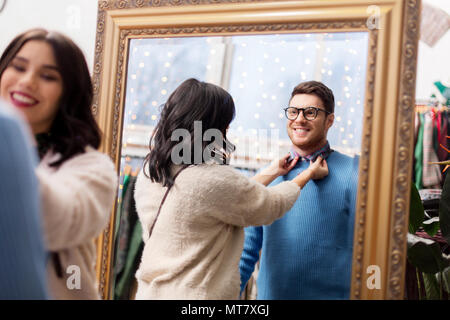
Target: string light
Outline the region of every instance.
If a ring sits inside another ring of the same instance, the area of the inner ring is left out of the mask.
[[[339,84],[334,84],[333,90],[338,98],[335,104],[339,107],[343,106],[343,100],[346,106],[355,105],[358,109],[353,107],[337,110],[336,121],[342,126],[334,126],[331,130],[336,133],[345,133],[345,137],[340,134],[335,134],[342,151],[347,149],[342,147],[350,142],[349,150],[353,150],[353,145],[360,140],[352,141],[359,133],[358,123],[354,121],[354,113],[361,108],[360,93],[364,88],[360,89],[360,82],[364,75],[356,72],[362,69],[355,57],[359,52],[352,47],[360,43],[346,40],[346,46],[341,48],[335,47],[336,40],[332,42],[326,39],[333,38],[332,34],[325,33],[323,38],[315,34],[300,35],[302,39],[310,39],[302,43],[282,40],[286,35],[277,35],[278,40],[265,41],[257,37],[253,38],[251,42],[243,42],[237,37],[232,37],[232,42],[237,39],[232,67],[231,79],[229,87],[235,101],[239,117],[242,112],[243,108],[238,106],[249,104],[256,107],[258,112],[247,113],[246,117],[261,120],[256,123],[254,129],[247,132],[257,135],[257,129],[267,128],[274,129],[281,126],[285,117],[284,112],[279,112],[279,119],[270,119],[270,112],[275,108],[282,109],[277,101],[280,96],[285,101],[287,87],[294,85],[291,80],[299,75],[302,81],[314,79],[317,67],[321,74],[330,77],[335,74]],[[151,46],[152,50],[144,50],[150,48],[149,42],[143,41],[143,47],[133,47],[138,62],[129,68],[131,80],[140,80],[136,85],[128,89],[128,93],[137,95],[128,95],[126,103],[131,103],[132,109],[156,107],[160,105],[156,100],[149,101],[149,95],[154,93],[154,85],[159,86],[159,93],[164,96],[174,88],[174,84],[180,82],[186,73],[182,73],[171,76],[179,64],[189,60],[183,59],[178,48],[170,50],[172,44],[177,45],[188,39],[167,38],[171,41],[165,44],[166,52],[153,51],[156,46]],[[157,121],[157,115],[152,113],[149,108],[138,112],[131,113],[124,121],[139,120],[136,124],[142,125],[146,122],[150,125],[155,125],[149,121]],[[206,43],[211,43],[202,57],[216,55],[223,52],[214,47],[217,42],[215,38],[205,37]],[[199,66],[211,71],[222,63],[216,58],[210,58],[208,64],[199,60]],[[159,65],[169,69],[170,75],[160,75],[159,81],[155,81],[154,65]],[[342,68],[342,64],[333,64],[332,60],[341,61],[343,53],[351,54],[353,60]],[[236,91],[240,89],[255,90],[253,99],[259,96],[260,101],[246,100],[242,96],[246,91]],[[240,118],[236,118],[239,135],[251,125]],[[217,79],[207,77],[211,72],[203,76],[194,72],[192,76],[211,82],[217,82]],[[284,72],[282,81],[270,76],[278,71]],[[246,63],[245,71],[236,62],[242,62],[246,59],[259,64]],[[258,45],[258,53],[248,55],[253,43]],[[289,141],[278,140],[280,147],[284,149],[289,147]],[[308,51],[308,55],[292,54],[295,49],[299,51]],[[323,49],[327,56],[320,57],[318,49]],[[265,160],[269,153],[256,153]],[[236,143],[250,143],[235,137]],[[142,58],[149,57],[151,52],[152,60]],[[160,61],[165,57],[170,57],[165,61]],[[330,80],[326,76],[325,83]],[[333,56],[328,55],[333,51]],[[145,87],[142,83],[149,84]],[[288,57],[294,57],[295,61]],[[280,130],[283,135],[287,134]]]

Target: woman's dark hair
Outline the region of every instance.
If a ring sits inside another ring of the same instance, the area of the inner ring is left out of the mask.
[[[51,46],[62,78],[63,88],[62,95],[59,101],[58,111],[49,131],[49,138],[52,149],[62,155],[59,160],[51,164],[51,166],[59,166],[68,159],[78,154],[85,152],[85,147],[89,145],[96,149],[100,146],[101,138],[100,130],[91,111],[91,107],[93,96],[93,89],[90,74],[82,51],[72,40],[60,33],[41,29],[32,29],[17,36],[7,47],[0,58],[0,77],[26,42],[34,40],[43,41]]]
[[[297,85],[293,90],[291,95],[291,99],[298,94],[309,94],[314,95],[321,99],[324,105],[325,110],[331,112],[329,113],[334,113],[334,109],[335,103],[334,96],[332,90],[322,83],[317,81],[306,81],[308,82],[303,82]]]
[[[221,135],[221,141],[215,141],[216,147],[211,151],[215,156],[219,155],[221,164],[226,164],[229,155],[236,147],[226,139],[226,132],[228,127],[235,115],[235,106],[231,95],[223,89],[213,84],[202,82],[192,78],[183,82],[170,96],[162,109],[159,121],[149,142],[150,152],[145,159],[144,166],[148,165],[148,177],[154,182],[158,182],[165,186],[173,186],[171,168],[174,163],[172,159],[172,149],[181,142],[172,140],[172,133],[178,129],[184,129],[184,132],[189,132],[190,139],[185,146],[189,152],[188,162],[183,165],[205,163],[208,159],[203,158],[203,152],[211,142],[203,140],[203,132],[209,129],[219,130]],[[194,135],[194,125],[195,121],[201,121],[202,133]],[[195,157],[195,144],[200,145],[202,154],[200,162],[198,155]]]

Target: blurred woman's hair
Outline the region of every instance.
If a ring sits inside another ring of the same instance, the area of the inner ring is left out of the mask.
[[[211,159],[202,155],[211,153],[215,160],[220,159],[219,163],[227,165],[230,154],[236,147],[228,141],[226,135],[229,126],[235,115],[235,107],[234,102],[230,94],[218,86],[191,78],[183,82],[170,96],[162,109],[159,121],[153,133],[149,143],[150,151],[145,160],[144,167],[148,165],[148,174],[143,172],[154,182],[162,183],[163,186],[171,186],[173,182],[171,168],[174,163],[172,157],[174,146],[181,144],[171,136],[177,129],[181,129],[188,134],[189,141],[183,141],[183,148],[179,156],[186,160],[183,165],[204,163]],[[203,133],[210,129],[215,129],[221,134],[219,141],[212,142],[203,140]],[[202,133],[193,131],[197,121],[201,122]],[[199,145],[201,148],[201,155],[195,154],[200,152]],[[211,145],[215,146],[210,151]],[[183,155],[183,150],[188,152]]]

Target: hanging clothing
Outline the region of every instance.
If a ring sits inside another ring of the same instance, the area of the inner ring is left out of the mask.
[[[423,114],[419,114],[419,119],[420,123],[418,131],[417,140],[414,153],[415,163],[415,183],[418,190],[422,189],[422,174],[423,168],[423,145],[424,123],[424,119]]]
[[[440,113],[442,119],[441,122],[441,129],[439,137],[440,137],[439,142],[440,145],[442,145],[447,148],[448,145],[447,140],[447,135],[449,118],[446,112],[442,113]],[[444,161],[448,159],[449,154],[445,149],[440,146],[439,146],[437,154],[439,161]]]
[[[114,243],[115,243],[115,251],[114,272],[116,276],[121,272],[125,264],[127,247],[128,243],[128,236],[130,227],[128,210],[126,210],[129,206],[128,202],[124,200],[126,196],[130,179],[130,175],[125,173],[123,181],[121,201],[116,213],[116,221]]]
[[[134,190],[137,177],[130,175],[127,178],[127,185],[122,202],[122,209],[117,244],[116,255],[122,257],[120,263],[114,267],[116,274],[116,281],[114,291],[114,299],[127,300],[131,298],[131,290],[135,281],[134,275],[138,268],[143,249],[142,228],[136,211],[136,207],[134,197]]]
[[[439,165],[437,164],[430,164],[430,162],[437,162],[438,160],[433,144],[433,112],[428,112],[424,114],[425,121],[423,135],[423,169],[422,184],[424,188],[440,188],[440,183],[442,178]]]

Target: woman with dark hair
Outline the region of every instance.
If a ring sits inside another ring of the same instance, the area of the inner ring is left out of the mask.
[[[135,190],[136,208],[143,227],[144,248],[139,269],[136,274],[138,282],[137,299],[239,299],[239,262],[244,240],[244,226],[270,224],[289,210],[297,199],[301,189],[310,179],[320,179],[328,174],[327,163],[320,158],[293,180],[284,182],[274,187],[265,187],[275,178],[286,173],[295,166],[298,157],[288,163],[289,154],[271,164],[251,180],[227,165],[230,153],[235,148],[226,138],[227,130],[235,114],[235,107],[232,97],[220,87],[193,79],[188,79],[173,92],[162,109],[161,116],[150,141],[150,152],[137,179]]]
[[[61,34],[40,29],[33,29],[18,35],[7,47],[0,59],[0,96],[21,111],[28,123],[35,138],[40,159],[36,172],[39,182],[41,197],[44,233],[47,247],[51,252],[51,259],[48,264],[48,274],[50,294],[54,299],[98,299],[95,268],[96,254],[94,238],[99,236],[107,225],[117,186],[117,177],[113,163],[107,156],[97,151],[101,141],[100,131],[91,112],[93,90],[89,72],[82,52],[73,41]]]

